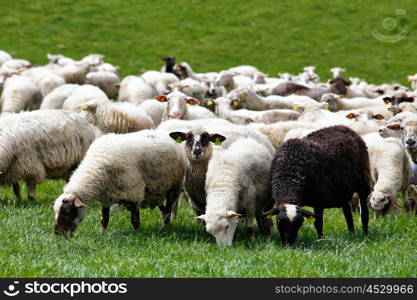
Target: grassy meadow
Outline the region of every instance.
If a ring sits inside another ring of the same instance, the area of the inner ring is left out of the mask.
[[[148,69],[160,69],[162,56],[173,55],[180,61],[187,61],[196,72],[215,71],[242,64],[250,64],[273,76],[280,72],[299,73],[305,65],[315,65],[323,80],[330,77],[330,67],[339,66],[348,69],[347,76],[358,76],[370,82],[379,83],[395,81],[406,84],[405,76],[417,73],[417,61],[414,57],[417,44],[417,8],[414,1],[332,0],[316,1],[312,0],[202,1],[174,1],[94,0],[32,1],[26,0],[12,1],[0,0],[0,48],[9,52],[15,57],[27,59],[36,64],[46,64],[46,53],[59,53],[78,59],[90,53],[104,53],[107,61],[120,67],[120,75],[136,74]],[[234,246],[224,249],[217,248],[214,240],[194,218],[189,206],[180,207],[178,216],[168,228],[159,231],[160,218],[158,210],[141,210],[142,231],[135,234],[130,224],[130,217],[127,211],[111,212],[109,228],[103,233],[100,227],[100,207],[96,204],[91,207],[75,236],[69,239],[56,237],[53,232],[53,215],[50,204],[62,191],[63,181],[47,181],[38,187],[38,204],[25,199],[18,202],[14,200],[11,189],[0,187],[0,277],[417,277],[417,219],[408,217],[405,213],[375,220],[371,214],[369,237],[363,237],[359,217],[355,215],[356,235],[349,234],[341,210],[329,210],[325,211],[325,238],[317,240],[313,224],[305,221],[295,247],[282,248],[275,228],[272,237],[258,237],[254,243],[247,239],[242,224],[238,229]],[[375,29],[387,36],[397,35],[404,27],[408,32],[405,38],[395,43],[381,42],[370,33]],[[398,23],[396,28],[389,32],[383,28],[383,21],[392,16]],[[397,9],[403,9],[406,14],[396,15]]]

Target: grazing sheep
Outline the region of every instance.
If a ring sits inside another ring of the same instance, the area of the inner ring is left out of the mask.
[[[170,119],[175,119],[190,120],[206,118],[215,118],[215,116],[212,112],[207,109],[197,105],[200,102],[196,99],[188,96],[178,91],[176,91],[165,95],[155,96],[156,100],[163,103],[167,102],[166,109],[162,119],[164,121]],[[187,104],[191,105],[189,109]]]
[[[408,201],[407,196],[407,190],[409,182],[409,161],[400,140],[396,138],[392,138],[384,139],[376,133],[370,133],[362,137],[367,146],[368,150],[370,165],[370,171],[373,189],[370,195],[370,203],[372,208],[379,214],[384,215],[390,208],[395,209],[399,208],[396,199],[397,192],[402,191],[404,202]]]
[[[193,206],[193,208],[197,216],[205,213],[206,200],[205,183],[208,164],[213,152],[213,147],[212,143],[216,143],[217,138],[219,138],[218,143],[224,148],[228,147],[237,140],[243,138],[250,138],[255,140],[266,148],[272,156],[275,151],[271,144],[265,136],[255,130],[246,127],[234,125],[221,119],[205,119],[188,121],[176,120],[165,121],[157,130],[171,131],[170,135],[174,140],[185,141],[184,148],[187,155],[188,161],[185,184],[185,188]],[[208,132],[217,132],[217,134],[209,134]],[[227,137],[226,141],[221,137]]]
[[[263,146],[256,141],[250,138],[245,138],[236,141],[226,149],[219,148],[214,150],[213,156],[208,165],[205,189],[207,194],[207,201],[205,214],[196,217],[206,222],[206,230],[215,237],[216,241],[219,246],[231,246],[239,217],[244,217],[247,233],[250,239],[254,240],[255,236],[253,228],[253,220],[255,216],[261,229],[265,229],[265,221],[261,214],[272,206],[269,169],[272,158],[272,154]]]
[[[292,95],[284,97],[282,96],[273,95],[265,97],[258,95],[250,89],[246,88],[231,91],[231,92],[225,96],[235,102],[237,107],[237,103],[242,103],[242,106],[248,109],[258,111],[274,109],[293,109],[294,105],[306,102],[312,101],[312,99],[306,96]]]
[[[99,104],[105,103],[110,101],[105,93],[99,88],[92,85],[82,85],[73,91],[69,97],[65,100],[63,104],[62,109],[70,111],[81,112],[80,105],[94,99]]]
[[[380,98],[373,99],[357,97],[358,98],[349,98],[349,99],[341,97],[340,95],[336,95],[331,93],[327,93],[322,95],[320,102],[324,103],[328,103],[330,111],[348,110],[357,109],[367,107],[384,107],[384,101]]]
[[[165,132],[161,133],[153,130],[147,130],[138,132],[125,134],[108,134],[97,139],[88,150],[84,159],[71,177],[69,182],[64,188],[63,194],[57,198],[54,204],[55,222],[55,233],[60,234],[73,233],[84,217],[87,207],[97,200],[103,204],[101,222],[103,229],[107,228],[109,220],[109,212],[111,204],[123,204],[131,213],[131,221],[135,231],[140,229],[140,207],[154,207],[158,206],[163,214],[163,221],[165,225],[169,223],[172,205],[177,201],[183,185],[186,163],[185,156],[182,150]]]
[[[232,123],[244,125],[252,122],[256,122],[269,124],[281,121],[295,120],[299,118],[300,114],[293,110],[280,109],[270,110],[258,111],[243,109],[234,110],[231,108],[232,100],[224,97],[220,97],[212,101],[216,104],[215,111],[216,115],[224,119],[231,121]]]
[[[238,88],[248,87],[252,87],[255,84],[251,78],[243,75],[238,75],[238,74],[231,71],[221,71],[217,76],[214,82],[216,87],[217,86],[223,86],[225,89],[227,93],[228,93]]]
[[[146,129],[152,129],[155,127],[151,118],[139,108],[135,105],[130,103],[115,103],[110,101],[99,104],[96,100],[92,100],[80,105],[81,113],[92,125],[96,126],[104,133],[126,133],[138,131]]]
[[[21,180],[25,181],[28,187],[28,193],[29,199],[35,200],[35,186],[46,179],[54,179],[61,178],[68,179],[70,174],[79,164],[88,148],[95,138],[93,129],[84,118],[74,113],[59,111],[43,110],[41,111],[25,112],[17,114],[10,114],[0,118],[0,184],[6,186],[12,185],[16,197],[20,199],[20,191],[18,183]]]
[[[146,81],[144,78],[136,76],[131,75],[124,78],[120,84],[118,99],[118,101],[122,101],[127,102],[139,104],[148,99],[154,98],[158,93],[154,85]]]
[[[270,92],[275,95],[287,96],[293,94],[308,96],[318,101],[321,99],[322,95],[327,93],[331,93],[339,95],[346,95],[347,91],[347,86],[350,84],[342,78],[333,78],[329,83],[330,85],[326,87],[318,87],[312,88],[299,84],[291,82],[282,83],[277,86]]]
[[[91,68],[90,64],[86,62],[76,62],[76,63],[64,65],[61,69],[61,73],[66,83],[83,84],[84,84],[86,79],[86,75],[90,72]]]
[[[359,192],[362,224],[365,235],[368,231],[368,216],[367,199],[370,192],[370,181],[369,160],[366,146],[360,136],[350,129],[344,126],[333,126],[315,131],[301,139],[292,139],[285,142],[278,150],[273,160],[271,167],[272,194],[276,207],[265,214],[277,215],[277,225],[282,243],[286,245],[293,244],[305,217],[315,217],[314,224],[319,237],[323,237],[323,209],[328,208],[342,207],[350,233],[354,231],[354,226],[350,202],[354,192]],[[314,208],[314,214],[303,209],[302,206],[309,206]]]
[[[50,109],[62,109],[63,105],[65,101],[76,89],[80,87],[80,85],[76,84],[65,84],[55,89],[44,98],[41,104],[40,108],[41,110]]]
[[[118,75],[113,72],[103,71],[99,71],[95,72],[91,72],[86,75],[86,79],[85,82],[86,84],[90,84],[98,87],[105,92],[108,98],[112,99],[116,99],[119,91],[117,87],[117,86],[120,82],[120,79]]]
[[[4,84],[3,91],[0,98],[1,110],[2,113],[15,113],[20,112],[26,110],[34,110],[39,108],[42,100],[42,96],[39,89],[29,77],[18,75],[14,75],[8,78]]]

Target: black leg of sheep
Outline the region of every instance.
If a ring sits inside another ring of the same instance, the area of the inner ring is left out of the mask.
[[[102,209],[101,222],[102,227],[104,230],[107,229],[109,221],[109,217],[110,209],[109,207],[104,207],[103,205]]]
[[[354,233],[354,223],[353,219],[352,212],[350,205],[349,204],[342,207],[342,208],[345,218],[348,228],[348,229],[350,233]]]
[[[131,221],[132,225],[136,232],[140,230],[140,213],[138,205],[134,203],[130,202],[127,203],[126,207],[131,213]]]
[[[323,236],[323,215],[324,209],[322,208],[317,207],[313,209],[316,216],[315,218],[314,225],[316,229],[318,236],[318,238],[322,238]]]
[[[14,183],[12,184],[13,190],[13,191],[17,200],[21,200],[21,195],[19,183]]]

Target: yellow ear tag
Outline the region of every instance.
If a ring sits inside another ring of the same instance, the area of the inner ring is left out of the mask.
[[[272,216],[274,215],[270,214],[266,216],[267,219],[271,219],[274,217]]]
[[[312,216],[310,216],[310,218],[309,216],[307,220],[310,222],[315,222],[315,218]]]
[[[175,141],[177,142],[175,143],[181,143],[182,141],[181,137],[177,137]]]
[[[213,101],[211,100],[207,100],[206,104],[207,102],[207,105],[212,105],[213,103]]]
[[[293,110],[297,111],[299,107],[298,104],[294,104],[293,106]]]
[[[215,143],[215,145],[221,145],[221,143],[220,138],[216,138]]]
[[[325,110],[329,110],[329,105],[327,104],[322,108]]]
[[[81,106],[81,110],[87,110],[88,109],[88,105],[86,104],[84,104]]]
[[[235,107],[236,106],[239,104],[239,101],[237,100],[233,100],[232,103]]]
[[[240,93],[239,95],[239,99],[241,100],[245,100],[244,99],[246,95],[244,93]]]

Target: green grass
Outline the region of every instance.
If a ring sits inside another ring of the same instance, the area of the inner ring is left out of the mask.
[[[416,218],[410,218],[404,214],[373,220],[371,215],[370,232],[367,238],[362,235],[359,217],[355,214],[356,234],[349,234],[342,214],[339,210],[326,210],[325,215],[325,239],[317,240],[313,224],[308,222],[303,225],[296,246],[289,248],[282,248],[275,228],[272,237],[258,237],[255,242],[250,242],[246,237],[242,223],[238,228],[234,245],[230,248],[219,248],[212,237],[205,231],[202,225],[193,220],[193,213],[189,207],[180,207],[178,218],[167,228],[160,230],[160,218],[158,210],[141,210],[142,230],[138,234],[131,228],[129,213],[125,210],[112,212],[108,232],[102,232],[100,226],[100,205],[93,205],[73,238],[56,237],[53,232],[53,214],[49,203],[61,192],[62,184],[46,181],[39,189],[40,205],[28,201],[14,202],[11,191],[2,190],[0,194],[0,277],[14,276],[23,277],[417,277],[416,263],[417,233]]]
[[[348,68],[347,76],[359,76],[376,83],[398,81],[405,84],[405,76],[417,72],[415,54],[417,19],[415,0],[396,1],[288,0],[277,1],[203,0],[154,1],[118,0],[10,1],[0,0],[0,48],[10,52],[16,57],[28,59],[37,64],[45,64],[47,53],[61,53],[78,59],[89,53],[104,53],[108,61],[121,67],[121,75],[140,73],[143,69],[159,69],[161,65],[160,57],[173,54],[181,61],[188,61],[197,72],[219,70],[241,64],[251,64],[274,76],[279,72],[298,73],[305,65],[316,65],[318,73],[325,79],[330,76],[329,69],[335,65]],[[355,216],[357,234],[349,235],[341,211],[331,210],[325,212],[325,239],[317,240],[312,223],[303,225],[296,247],[282,249],[276,232],[269,238],[258,238],[255,243],[248,242],[241,225],[237,233],[235,246],[225,249],[219,249],[210,235],[195,221],[189,208],[180,208],[178,219],[166,230],[159,231],[159,212],[142,210],[142,233],[133,233],[127,211],[112,213],[108,232],[100,231],[98,205],[93,206],[74,237],[70,239],[58,238],[53,233],[53,215],[49,204],[62,192],[62,184],[48,181],[41,185],[38,192],[41,205],[27,201],[15,202],[7,189],[0,188],[0,276],[37,277],[92,277],[96,276],[143,277],[417,277],[417,226],[415,218],[410,218],[403,214],[371,221],[369,238],[361,235],[359,219]],[[393,44],[381,42],[372,36],[371,31],[376,28],[385,34],[397,34],[398,29],[390,33],[382,28],[382,20],[392,16],[398,20],[400,28],[407,27],[408,33],[405,39]],[[406,15],[395,15],[395,9],[406,9]]]

